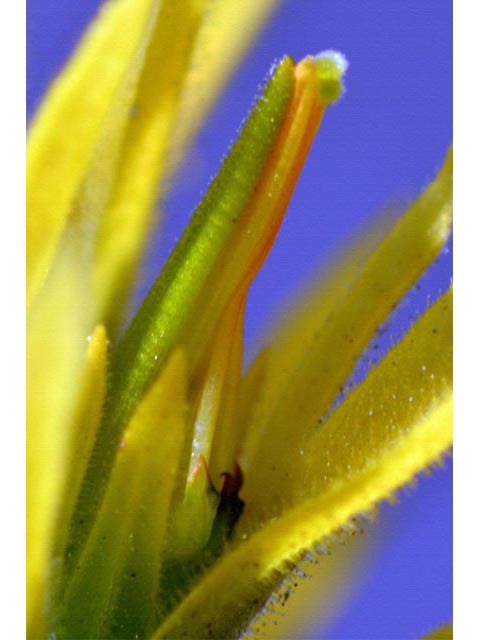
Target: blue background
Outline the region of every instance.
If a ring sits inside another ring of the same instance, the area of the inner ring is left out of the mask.
[[[336,107],[329,110],[301,177],[278,241],[253,287],[249,301],[246,334],[248,352],[254,350],[262,324],[275,317],[279,305],[303,280],[323,266],[339,243],[352,236],[379,210],[409,200],[433,177],[452,138],[452,6],[450,0],[284,0],[238,70],[188,156],[187,169],[180,172],[165,205],[167,216],[161,236],[153,238],[137,296],[145,291],[180,232],[250,104],[260,82],[273,60],[288,52],[297,59],[330,47],[343,51],[350,61],[346,96]],[[412,640],[451,617],[452,469],[451,463],[420,480],[417,490],[403,492],[396,508],[382,507],[378,521],[381,532],[369,567],[340,617],[325,635],[331,640]],[[30,116],[53,76],[57,73],[100,1],[90,0],[75,3],[62,0],[28,0],[27,111]],[[423,280],[421,292],[411,293],[389,325],[389,334],[398,337],[425,304],[427,292],[435,295],[447,286],[451,275],[451,256],[448,248]],[[309,638],[316,638],[314,618]]]

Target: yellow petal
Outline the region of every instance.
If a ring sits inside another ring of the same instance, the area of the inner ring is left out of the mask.
[[[355,362],[378,327],[409,288],[438,254],[450,232],[452,197],[452,155],[450,151],[438,175],[400,220],[392,231],[373,253],[357,277],[352,277],[351,257],[347,262],[344,269],[340,268],[339,275],[345,270],[347,287],[337,275],[323,287],[316,291],[295,318],[293,330],[280,333],[271,348],[272,355],[268,373],[269,379],[259,417],[259,422],[249,428],[261,433],[261,437],[253,436],[254,442],[262,442],[256,451],[248,441],[244,457],[245,476],[252,487],[264,486],[267,467],[265,460],[281,461],[283,456],[291,450],[301,448],[300,439],[309,435],[326,412],[353,368]]]
[[[260,0],[242,3],[201,0],[189,0],[185,2],[149,0],[117,0],[106,5],[69,64],[50,91],[31,128],[28,152],[28,298],[29,304],[44,280],[68,217],[79,211],[87,220],[86,226],[94,229],[103,217],[97,249],[95,279],[97,319],[109,321],[116,327],[118,313],[126,299],[138,261],[152,223],[152,211],[161,178],[166,178],[167,158],[179,160],[180,138],[182,150],[201,122],[208,108],[273,4],[273,0]],[[183,106],[178,109],[180,96]]]
[[[267,612],[261,612],[249,626],[253,636],[257,633],[264,640],[309,639],[314,625],[315,629],[315,637],[329,637],[324,635],[329,625],[341,615],[346,603],[353,594],[365,565],[366,557],[375,541],[353,531],[351,536],[342,541],[341,548],[332,547],[331,551],[312,562],[301,563],[301,571],[296,572],[289,578],[282,580],[282,585],[269,600]]]
[[[68,476],[72,438],[71,428],[86,347],[85,338],[88,333],[84,311],[87,300],[84,284],[85,275],[78,257],[65,246],[42,291],[31,310],[27,325],[27,571],[27,599],[29,637],[39,637],[46,605],[46,592],[60,506],[63,498],[63,486]]]
[[[270,366],[271,349],[263,349],[247,370],[240,383],[239,402],[239,414],[238,419],[242,435],[238,444],[239,457],[242,463],[242,468],[246,467],[243,458],[250,459],[259,446],[263,431],[259,428],[247,429],[248,425],[253,425],[257,427],[263,423],[263,412],[270,392],[274,392],[274,388],[268,386],[270,381],[269,373],[273,370]]]
[[[95,293],[99,307],[97,313],[110,327],[117,328],[119,316],[136,275],[135,270],[152,225],[152,212],[158,193],[160,180],[163,176],[172,141],[172,126],[176,116],[178,102],[195,44],[196,34],[209,2],[205,0],[189,0],[181,2],[168,0],[161,3],[159,11],[146,53],[128,124],[122,146],[118,166],[109,161],[115,178],[108,205],[103,213],[98,241],[95,270]],[[104,179],[104,162],[93,177],[96,182]]]
[[[453,624],[448,624],[439,628],[425,636],[424,636],[423,640],[453,640]]]
[[[158,1],[150,0],[118,0],[106,5],[83,41],[66,70],[52,86],[30,129],[27,157],[28,190],[27,195],[27,270],[28,288],[27,301],[31,301],[44,280],[53,259],[54,253],[75,198],[101,137],[103,128],[112,127],[116,144],[121,133],[121,123],[132,99],[136,81],[139,74],[152,20],[157,10]]]
[[[297,484],[295,501],[280,517],[272,519],[250,537],[244,526],[249,521],[240,520],[236,547],[207,574],[156,632],[154,639],[208,637],[226,639],[233,638],[244,628],[252,614],[263,607],[270,591],[308,551],[325,542],[341,528],[352,526],[352,519],[356,514],[368,512],[381,500],[386,499],[428,465],[436,462],[452,443],[451,358],[451,294],[449,293],[431,308],[405,338],[350,397],[343,406],[314,438],[310,451],[315,458],[312,465],[295,464],[304,482],[303,493]],[[398,428],[392,430],[392,410],[398,413]],[[411,403],[407,395],[413,388],[417,395]],[[392,405],[392,389],[400,394]],[[368,415],[371,403],[379,413]],[[432,351],[439,350],[439,358],[432,357]],[[266,494],[274,488],[263,486]]]
[[[65,482],[61,521],[57,525],[57,535],[56,554],[62,555],[67,537],[71,518],[81,485],[90,457],[101,420],[106,388],[107,366],[107,337],[104,325],[98,325],[88,340],[88,347],[79,385],[78,397],[71,425],[71,438],[68,455],[68,477]]]
[[[374,227],[367,229],[360,239],[348,244],[341,254],[315,282],[307,287],[290,306],[276,326],[269,327],[265,333],[267,345],[254,360],[247,370],[242,381],[241,422],[245,431],[245,437],[242,447],[242,466],[247,470],[259,447],[269,415],[283,393],[292,375],[301,362],[304,354],[314,342],[327,318],[341,302],[353,283],[360,275],[368,259],[385,235],[386,220],[377,220]],[[255,427],[247,429],[250,424]]]
[[[274,452],[267,454],[260,469],[256,469],[255,480],[261,484],[246,483],[243,497],[246,502],[246,513],[240,524],[247,532],[259,525],[259,521],[269,518],[306,497],[324,492],[340,478],[355,478],[356,473],[371,466],[376,467],[378,458],[399,447],[407,436],[415,440],[416,425],[423,420],[435,430],[435,420],[429,416],[435,411],[444,418],[439,419],[437,455],[448,446],[452,435],[451,426],[447,419],[451,400],[452,370],[452,294],[450,290],[433,305],[407,335],[347,398],[332,416],[305,439],[300,438],[278,459]],[[428,464],[429,448],[410,453],[427,457],[424,464]],[[393,483],[397,474],[396,468],[391,468]],[[269,491],[259,490],[268,485]]]
[[[152,226],[152,208],[158,195],[159,185],[165,185],[231,72],[275,4],[275,0],[246,0],[240,4],[235,0],[189,0],[185,2],[170,1],[162,3],[157,24],[147,56],[135,103],[135,115],[131,120],[124,145],[115,188],[100,231],[95,281],[96,291],[99,301],[99,316],[112,326],[116,326],[131,287],[142,251]]]
[[[171,149],[171,156],[169,160],[169,174],[175,168],[189,143],[206,116],[238,62],[258,33],[260,28],[269,16],[278,0],[211,0],[200,27],[182,92],[173,131],[175,143]]]
[[[83,376],[83,384],[76,422],[75,442],[73,446],[75,465],[75,481],[71,480],[70,486],[74,485],[78,489],[90,456],[95,438],[101,419],[103,403],[105,397],[107,368],[107,334],[103,325],[98,325],[90,337],[86,358],[85,370]]]
[[[77,562],[71,583],[67,590],[62,618],[68,637],[106,637],[110,625],[114,625],[117,635],[124,637],[146,637],[155,617],[155,601],[161,562],[161,553],[166,541],[167,518],[172,508],[172,502],[179,493],[179,461],[188,445],[185,432],[185,359],[183,351],[175,351],[159,377],[150,389],[130,421],[119,449],[105,498],[85,548]]]

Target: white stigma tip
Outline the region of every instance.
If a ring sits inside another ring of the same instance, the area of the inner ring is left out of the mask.
[[[325,50],[313,56],[314,60],[319,61],[327,60],[333,62],[337,69],[340,76],[342,76],[347,70],[349,65],[348,61],[345,56],[341,52],[334,50]]]

